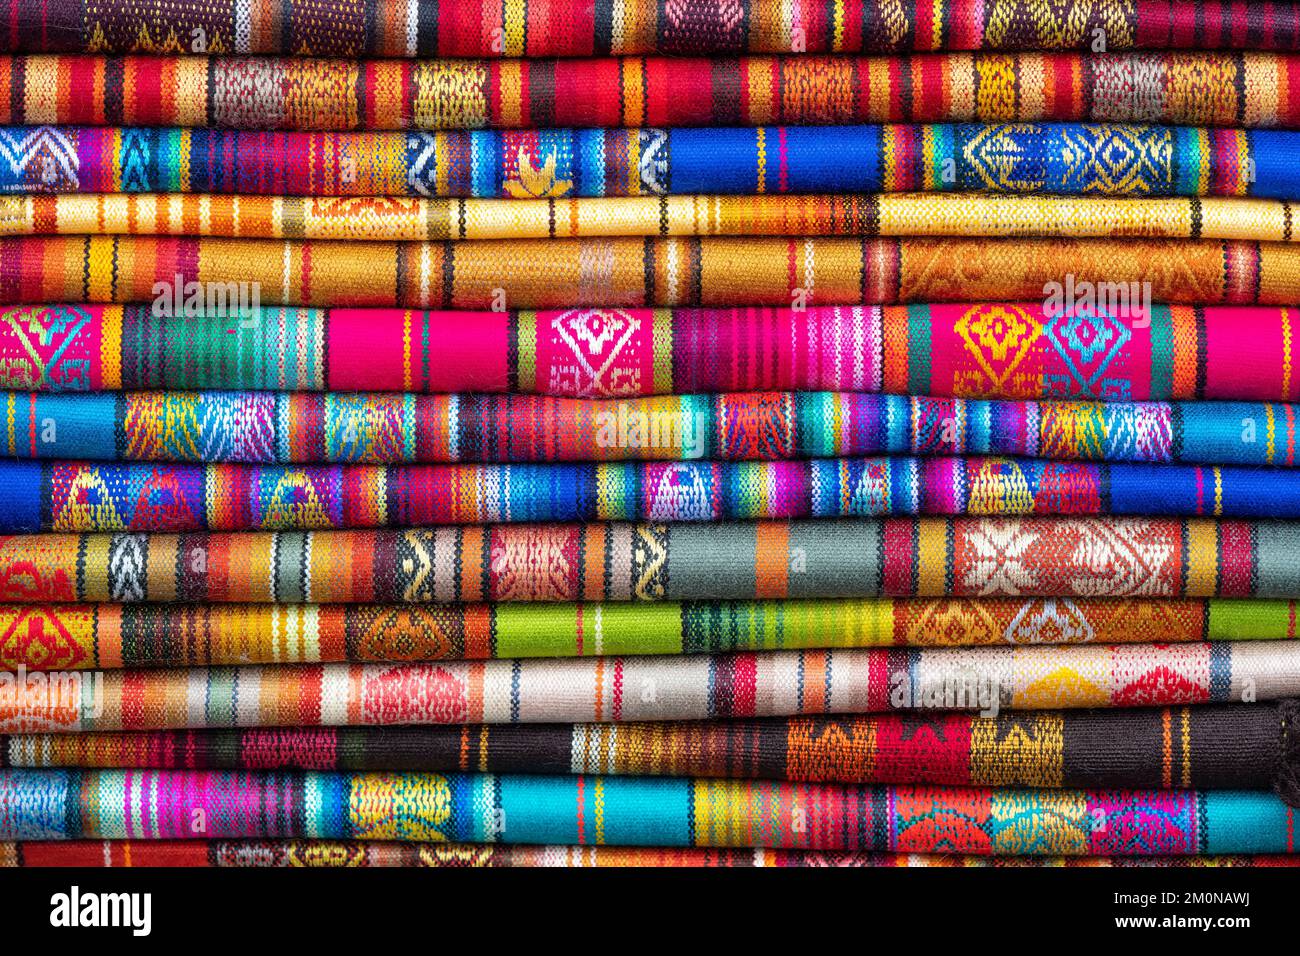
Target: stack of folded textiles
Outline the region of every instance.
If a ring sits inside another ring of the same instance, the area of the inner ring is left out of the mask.
[[[0,43],[0,646],[0,864],[659,866],[1284,864],[1295,858],[1300,786],[1300,438],[1300,247],[1293,223],[1300,173],[1300,4],[1173,0],[901,4],[879,0],[472,0],[285,3],[6,0]]]

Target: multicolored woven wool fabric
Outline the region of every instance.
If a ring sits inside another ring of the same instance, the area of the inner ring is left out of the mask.
[[[821,782],[1091,788],[1095,787],[1272,790],[1284,764],[1300,758],[1287,752],[1288,734],[1294,734],[1296,703],[1244,705],[1213,705],[1156,709],[1006,712],[995,717],[935,714],[617,724],[557,724],[97,733],[0,737],[0,766],[46,769],[63,767],[165,769],[410,771],[683,776]]]
[[[309,530],[525,522],[633,520],[699,522],[727,520],[904,515],[1201,515],[1300,519],[1300,470],[1136,464],[1094,464],[1007,458],[932,458],[896,457],[757,462],[672,462],[571,465],[249,466],[0,461],[0,534],[31,532]]]
[[[43,534],[0,537],[0,600],[17,603],[90,602],[451,603],[494,601],[692,601],[873,597],[1217,597],[1300,599],[1300,526],[1288,522],[1153,518],[938,518],[934,517],[704,524],[470,525],[399,531],[352,531],[167,534]]]
[[[202,392],[0,393],[0,451],[12,458],[269,463],[347,462],[364,464],[709,459],[751,461],[889,454],[942,455],[1012,455],[1048,459],[1275,466],[1296,465],[1296,405],[1236,402],[1145,403],[947,399],[855,393],[775,392],[588,400],[548,396],[473,394]],[[1191,494],[1198,503],[1222,496],[1222,481],[1208,474],[1169,492]]]
[[[1109,304],[1050,313],[1039,302],[793,309],[601,309],[540,312],[442,312],[389,310],[259,308],[242,317],[209,314],[155,316],[151,307],[21,306],[0,310],[0,386],[20,390],[70,392],[124,389],[275,389],[289,391],[529,392],[585,398],[762,390],[881,392],[983,398],[1077,398],[1124,401],[1214,399],[1300,402],[1300,314],[1293,308],[1154,306],[1128,318]]]
[[[883,787],[681,779],[465,774],[234,773],[169,771],[42,771],[0,770],[0,839],[195,839],[194,811],[204,810],[206,839],[297,837],[335,839],[584,845],[764,847],[1019,855],[1162,855],[1295,852],[1295,813],[1272,794],[1247,791],[1010,790],[977,788]]]
[[[162,840],[46,841],[0,842],[0,867],[25,867],[352,868],[410,867],[485,868],[509,867],[552,868],[616,867],[762,868],[925,867],[1079,867],[1254,868],[1295,866],[1294,857],[1278,854],[1194,856],[1030,857],[912,854],[774,849],[734,849],[573,846],[527,846],[512,844],[444,844],[281,839],[277,840]]]
[[[1300,0],[289,0],[0,0],[0,867],[57,864],[235,866],[1299,866],[1300,776],[1300,328]]]
[[[1108,124],[988,124],[594,129],[414,132],[274,132],[135,127],[0,127],[0,153],[12,158],[0,168],[0,193],[198,193],[315,196],[458,196],[528,198],[710,194],[932,192],[969,191],[1127,196],[1248,196],[1292,200],[1300,198],[1300,181],[1292,159],[1300,147],[1300,132]]]
[[[828,601],[386,605],[204,604],[0,604],[0,668],[44,671],[348,661],[369,662],[457,659],[588,657],[870,646],[953,646],[1163,643],[1238,640],[1283,640],[1297,637],[1296,601],[1217,599],[971,599],[873,599]]]
[[[621,236],[823,236],[836,235],[901,236],[924,235],[1018,237],[1022,236],[1191,238],[1300,242],[1290,224],[1295,213],[1290,202],[1219,197],[1149,199],[967,193],[903,193],[864,195],[665,196],[550,199],[438,199],[387,197],[282,197],[171,193],[167,194],[76,194],[0,196],[0,235],[153,235],[382,241],[522,239]]]
[[[907,711],[970,710],[992,715],[1004,710],[1139,707],[1278,700],[1300,695],[1300,642],[1289,640],[1175,644],[1065,645],[1014,647],[801,650],[719,655],[653,656],[367,664],[286,664],[261,666],[0,674],[0,734],[253,727],[341,727],[481,723],[485,724],[666,721]]]
[[[257,57],[43,55],[0,57],[0,123],[18,125],[164,126],[282,130],[356,130],[753,125],[818,125],[881,122],[1107,121],[1250,127],[1300,127],[1300,106],[1295,97],[1300,66],[1295,55],[1251,51],[1220,53],[1163,50],[1139,53],[920,53],[903,58],[805,55],[727,58],[613,57],[559,60],[363,60]]]
[[[286,305],[406,307],[456,309],[676,306],[826,305],[1039,300],[1068,274],[1095,287],[1099,283],[1168,304],[1292,305],[1300,301],[1300,244],[1179,240],[916,238],[614,238],[415,243],[81,236],[0,239],[0,303],[171,303],[170,315],[184,310],[192,289],[249,310],[263,301]]]
[[[950,4],[903,5],[883,0],[741,0],[732,4],[701,0],[669,5],[653,0],[621,0],[617,3],[530,0],[506,6],[495,0],[466,0],[425,9],[396,0],[334,0],[282,9],[278,6],[242,5],[233,0],[179,0],[164,7],[143,7],[128,0],[8,0],[0,51],[22,52],[298,54],[347,57],[502,57],[603,56],[629,54],[848,53],[860,51],[1089,49],[1100,29],[1110,50],[1175,48],[1293,50],[1300,48],[1300,7],[1285,0],[1246,8],[1226,0],[1084,0],[1065,6],[1050,0],[994,0],[980,5]]]

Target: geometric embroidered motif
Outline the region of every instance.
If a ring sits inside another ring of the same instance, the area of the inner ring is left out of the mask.
[[[84,309],[73,306],[50,307],[42,306],[21,306],[0,311],[0,325],[9,334],[0,340],[0,387],[11,389],[43,389],[70,391],[82,391],[91,389],[90,374],[99,357],[95,354],[94,343],[78,338],[90,321],[90,316]]]
[[[969,367],[956,370],[954,376],[957,394],[983,395],[988,394],[1017,395],[1033,395],[1039,393],[1033,381],[1021,381],[1016,369],[1030,352],[1042,331],[1035,319],[1024,310],[1013,305],[981,304],[972,307],[957,319],[954,328],[982,376]]]
[[[1128,400],[1131,390],[1129,380],[1106,377],[1107,369],[1132,338],[1132,332],[1125,323],[1112,317],[1101,309],[1075,308],[1050,317],[1043,330],[1045,337],[1066,367],[1068,375],[1049,373],[1044,376],[1044,393],[1055,396],[1118,400]]]
[[[628,346],[637,346],[642,329],[642,319],[633,313],[615,309],[584,309],[559,312],[550,318],[551,348],[562,346],[564,351],[553,353],[550,360],[548,390],[555,395],[596,397],[636,395],[642,391],[640,356]]]

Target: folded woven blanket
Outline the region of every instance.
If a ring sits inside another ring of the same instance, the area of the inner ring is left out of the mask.
[[[0,126],[0,152],[13,159],[0,166],[0,193],[201,193],[302,196],[454,196],[534,198],[708,194],[970,191],[1127,196],[1251,196],[1286,200],[1300,198],[1300,176],[1292,159],[1300,147],[1300,132],[1117,124],[990,124],[584,129],[369,132],[271,132],[144,127]]]
[[[815,195],[748,195],[605,197],[556,199],[440,199],[389,197],[295,197],[173,193],[115,194],[0,195],[0,235],[153,235],[382,241],[472,240],[623,236],[948,236],[1122,238],[1130,236],[1300,242],[1289,223],[1294,213],[1288,201],[1218,197],[1192,198],[1114,198],[1091,196],[1023,195],[969,192]]]
[[[992,867],[1011,866],[1078,867],[1217,867],[1231,868],[1295,866],[1295,856],[1273,854],[1194,856],[1070,857],[1026,857],[833,851],[590,846],[584,847],[266,839],[262,840],[137,840],[0,842],[0,867],[351,867],[651,867],[732,868],[769,867]]]
[[[619,238],[420,243],[81,236],[77,237],[0,238],[0,304],[56,302],[151,303],[167,316],[189,311],[189,305],[227,309],[241,317],[264,301],[283,305],[366,306],[485,309],[706,305],[722,307],[1043,300],[1054,290],[1081,304],[1104,289],[1109,300],[1127,293],[1122,312],[1132,318],[1138,300],[1179,304],[1290,305],[1300,301],[1300,244],[1194,240],[918,238],[878,239],[814,238]]]
[[[683,779],[414,774],[246,773],[159,771],[42,771],[0,770],[0,840],[306,838],[417,842],[530,843],[704,847],[760,847],[1024,855],[1175,855],[1295,852],[1295,813],[1272,794],[1244,791],[1025,790],[855,786]]]
[[[1040,302],[792,309],[603,309],[542,312],[444,312],[392,310],[256,308],[244,316],[154,315],[151,306],[19,306],[0,310],[0,386],[33,391],[238,388],[295,391],[530,392],[590,398],[676,393],[766,390],[876,392],[995,398],[1083,398],[1120,401],[1208,399],[1300,400],[1299,314],[1294,307],[1152,306],[1148,315],[1124,317],[1108,303],[1048,313]]]
[[[952,455],[1010,455],[1076,460],[1293,466],[1296,459],[1296,405],[1232,402],[1128,403],[942,399],[856,393],[776,392],[586,400],[534,395],[418,395],[394,393],[154,392],[67,394],[0,392],[0,410],[8,425],[0,435],[0,451],[15,458],[268,463],[343,462],[373,464],[457,462],[658,461],[705,459],[752,461],[887,454]],[[1207,500],[1215,500],[1215,476],[1193,477],[1188,489],[1205,482]]]
[[[1300,525],[1289,522],[1127,518],[985,518],[959,517],[694,524],[558,524],[476,525],[396,531],[255,532],[195,534],[43,534],[0,537],[0,600],[24,603],[84,601],[142,602],[401,603],[509,601],[805,599],[886,596],[1235,597],[1300,599]]]
[[[52,673],[0,673],[0,734],[239,727],[372,726],[480,723],[549,723],[702,720],[732,717],[856,714],[881,711],[975,710],[990,716],[1004,710],[1160,706],[1240,701],[1249,703],[1300,696],[1300,642],[1290,640],[1157,645],[1143,644],[1014,647],[809,650],[714,655],[467,661],[412,664],[309,664]]]
[[[368,5],[337,0],[280,8],[222,0],[174,0],[162,8],[142,7],[130,0],[11,0],[0,46],[6,52],[276,53],[352,57],[499,57],[600,56],[643,53],[696,54],[1001,49],[1089,49],[1101,30],[1109,50],[1152,48],[1296,49],[1300,42],[1300,8],[1288,0],[1268,3],[1266,9],[1220,0],[1091,0],[1064,6],[1052,0],[994,0],[976,7],[957,4],[906,5],[883,0],[855,0],[833,4],[820,0],[741,0],[735,3],[665,4],[656,0],[622,0],[617,4],[567,0],[525,0],[505,6],[498,0],[447,0],[428,10],[401,0],[376,0]]]
[[[1235,599],[974,599],[871,599],[860,600],[656,603],[370,605],[216,604],[0,604],[0,667],[9,670],[56,670],[317,662],[579,657],[872,646],[946,646],[1154,643],[1295,638],[1297,602]]]
[[[895,457],[756,462],[693,461],[648,463],[508,465],[365,465],[297,466],[0,462],[0,534],[30,532],[311,530],[489,523],[632,520],[698,522],[744,519],[871,517],[891,515],[1198,515],[1300,519],[1300,470],[1148,464],[1099,464],[1008,458],[931,458]]]
[[[304,57],[43,55],[0,57],[0,123],[7,125],[77,124],[302,130],[507,128],[754,125],[832,125],[871,122],[908,122],[1085,120],[1255,127],[1300,126],[1300,104],[1290,95],[1293,55],[1251,51],[1226,53],[1155,50],[1141,53],[918,53],[904,59],[854,56],[610,57],[553,60],[319,59]]]
[[[682,776],[819,782],[1087,788],[1171,788],[1275,790],[1292,806],[1300,802],[1300,703],[1285,700],[1282,704],[1204,705],[1173,708],[1006,712],[996,717],[934,714],[611,724],[546,724],[264,729],[0,736],[0,766],[43,769],[66,767],[165,769],[411,771]]]

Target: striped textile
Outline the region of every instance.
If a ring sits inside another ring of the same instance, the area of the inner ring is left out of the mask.
[[[559,60],[319,59],[305,57],[32,55],[0,57],[0,123],[10,125],[168,126],[292,130],[420,129],[843,124],[874,122],[1106,121],[1249,127],[1300,126],[1295,55],[1253,51],[1226,53],[1159,50],[1139,53],[921,53],[903,57],[754,56],[738,58],[610,57]]]
[[[541,312],[439,312],[390,310],[260,308],[243,317],[212,314],[155,316],[150,306],[19,306],[0,310],[0,386],[20,390],[70,392],[124,389],[275,389],[289,391],[528,392],[587,398],[749,390],[851,391],[989,398],[1081,398],[1122,401],[1221,399],[1300,402],[1300,314],[1293,308],[1151,306],[1150,312],[1125,320],[1111,304],[1051,313],[1040,303],[992,303],[923,306],[786,309],[602,309]]]
[[[957,517],[696,524],[478,525],[396,531],[255,532],[192,534],[15,535],[0,538],[0,600],[19,603],[90,602],[425,603],[807,599],[859,597],[1213,597],[1300,598],[1300,525],[1290,522],[1125,518],[987,518]]]
[[[528,309],[699,305],[724,307],[1042,300],[1045,290],[1072,274],[1081,282],[1142,292],[1146,282],[1151,301],[1177,304],[1292,305],[1300,301],[1300,248],[1297,244],[1180,240],[917,238],[873,239],[819,238],[617,238],[408,243],[103,236],[0,238],[0,304],[57,302],[154,303],[176,315],[187,303],[240,302],[241,307],[257,307],[253,299],[283,305],[415,307],[452,309]]]
[[[1113,238],[1131,237],[1300,242],[1291,225],[1296,214],[1290,202],[1222,197],[1114,198],[1109,197],[964,193],[894,193],[890,194],[610,197],[556,199],[441,199],[386,197],[285,197],[157,193],[153,194],[76,194],[0,196],[0,235],[152,235],[380,241],[527,239],[621,236],[953,236]]]
[[[456,867],[679,867],[702,868],[801,867],[1001,867],[1014,866],[1127,868],[1131,867],[1224,868],[1297,866],[1300,860],[1295,856],[1222,854],[1213,856],[1018,857],[762,849],[745,850],[692,848],[531,846],[512,844],[487,845],[271,839],[267,840],[137,840],[0,842],[0,867],[217,867],[299,868]]]
[[[1300,866],[1300,469],[1297,464],[1300,147],[1300,0],[288,0],[0,0],[0,865],[397,866]]]
[[[327,0],[284,8],[224,0],[175,0],[164,7],[143,7],[127,0],[9,0],[0,45],[3,52],[190,53],[270,53],[347,57],[515,57],[600,56],[649,53],[693,55],[754,53],[952,50],[1089,49],[1101,30],[1108,50],[1159,48],[1285,50],[1300,49],[1300,7],[1288,0],[1246,6],[1226,0],[1082,0],[1065,6],[1054,0],[991,0],[978,6],[956,3],[909,5],[883,0],[740,0],[734,3],[696,2],[666,4],[656,0],[621,0],[617,3],[565,0],[524,0],[506,5],[497,0],[455,0],[430,8],[400,0]]]
[[[729,602],[375,605],[369,604],[0,604],[0,666],[8,670],[66,670],[351,661],[366,662],[460,659],[589,657],[871,646],[959,646],[1153,643],[1290,639],[1297,637],[1297,601],[1221,599],[1068,599],[962,598],[910,599],[871,598],[858,600]]]
[[[702,461],[610,464],[343,466],[176,465],[73,462],[32,463],[0,461],[0,534],[32,532],[311,530],[527,522],[636,520],[690,522],[755,519],[874,517],[892,515],[1162,515],[1300,519],[1300,470],[1137,464],[1098,464],[1007,458],[932,458],[894,457],[761,462]]]
[[[13,458],[270,463],[346,462],[368,464],[464,462],[654,461],[708,459],[752,461],[887,454],[942,455],[1010,455],[1053,459],[1294,467],[1297,453],[1296,405],[1237,402],[1145,403],[947,399],[854,393],[774,392],[587,400],[548,396],[473,394],[206,392],[0,393],[0,451]],[[1222,481],[1206,473],[1195,500],[1214,498]]]
[[[547,724],[263,729],[0,736],[0,766],[46,769],[59,767],[218,770],[316,770],[528,773],[681,776],[821,782],[1089,788],[1184,788],[1270,790],[1283,767],[1285,736],[1296,717],[1296,702],[1141,709],[1007,712],[991,717],[952,713],[619,724]]]
[[[988,124],[594,129],[416,132],[270,132],[141,127],[0,127],[0,152],[11,158],[0,167],[0,193],[200,193],[304,196],[466,196],[511,199],[688,194],[936,192],[967,191],[1125,196],[1246,196],[1292,200],[1300,198],[1300,180],[1293,159],[1300,147],[1300,132],[1111,124]]]
[[[1020,855],[1163,855],[1295,852],[1295,813],[1272,794],[1246,791],[1019,790],[974,788],[880,787],[682,779],[469,774],[216,773],[172,771],[36,771],[0,770],[0,840],[305,838],[446,842],[709,847],[745,846]],[[208,827],[199,835],[193,827],[195,810],[202,810]]]
[[[907,711],[968,710],[994,716],[1003,710],[1149,707],[1188,704],[1271,701],[1300,695],[1300,641],[1254,641],[1217,643],[1022,646],[966,648],[830,649],[706,655],[390,663],[311,664],[74,672],[0,672],[0,733],[16,734],[252,727],[344,727],[482,723],[486,724],[667,721]]]

